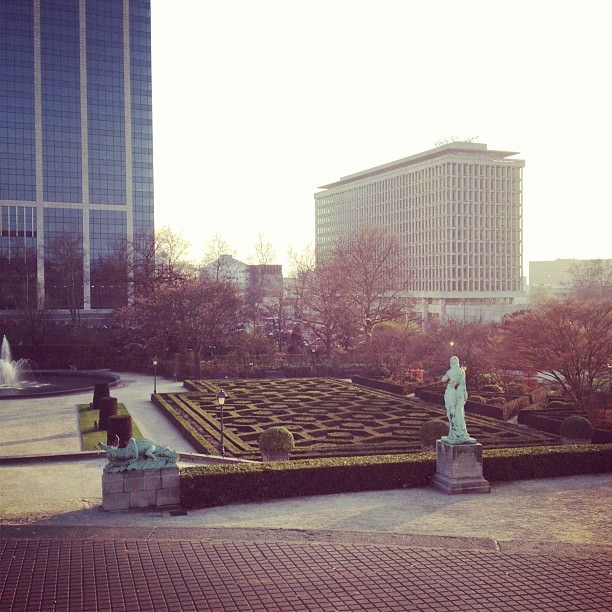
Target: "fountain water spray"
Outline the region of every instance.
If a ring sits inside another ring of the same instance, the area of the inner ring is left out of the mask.
[[[7,338],[4,335],[0,347],[0,386],[4,385],[9,387],[16,386],[19,381],[21,372],[24,367],[28,365],[27,360],[21,359],[16,362],[12,360],[12,357],[9,343]]]

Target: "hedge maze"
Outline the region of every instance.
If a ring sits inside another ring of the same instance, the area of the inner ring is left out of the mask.
[[[158,394],[154,399],[200,451],[207,454],[218,454],[221,436],[221,412],[216,400],[216,394],[222,388],[228,396],[224,406],[224,433],[226,454],[237,458],[259,460],[258,440],[262,431],[273,426],[285,426],[293,433],[295,444],[292,459],[406,453],[420,451],[419,428],[424,421],[438,417],[446,418],[445,409],[414,398],[407,398],[330,378],[270,379],[187,380],[184,384],[188,392],[176,394]],[[560,443],[558,436],[503,423],[491,418],[468,414],[466,418],[470,434],[487,448],[538,446]]]

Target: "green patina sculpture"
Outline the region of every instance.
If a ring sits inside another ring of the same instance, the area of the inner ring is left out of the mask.
[[[450,359],[450,368],[443,377],[442,381],[447,383],[447,385],[444,396],[446,410],[449,423],[449,432],[447,436],[443,436],[441,440],[449,444],[457,444],[476,443],[475,439],[470,437],[467,431],[464,408],[468,395],[467,393],[465,371],[459,364],[459,358],[453,355]]]
[[[140,439],[131,438],[126,446],[121,448],[99,442],[97,445],[107,453],[108,462],[104,469],[107,472],[117,472],[139,470],[150,470],[171,467],[176,467],[176,463],[179,458],[178,454],[172,449],[158,445],[152,441],[144,438]]]

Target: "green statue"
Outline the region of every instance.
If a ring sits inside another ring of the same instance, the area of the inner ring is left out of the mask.
[[[444,396],[446,410],[449,423],[449,434],[440,438],[445,442],[449,444],[477,443],[475,439],[469,436],[466,425],[464,407],[468,397],[466,385],[466,378],[464,369],[459,366],[459,359],[456,355],[450,358],[450,368],[443,377],[442,381],[447,383],[447,385]]]
[[[150,440],[142,438],[140,439],[131,438],[126,446],[122,448],[111,445],[107,445],[101,442],[98,443],[99,448],[106,450],[108,461],[104,469],[107,472],[121,472],[125,471],[157,469],[169,467],[176,467],[179,456],[174,450],[158,445]]]

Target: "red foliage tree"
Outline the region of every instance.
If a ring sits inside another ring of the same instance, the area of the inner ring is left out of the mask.
[[[559,383],[566,394],[580,405],[587,407],[592,394],[606,384],[608,366],[612,360],[612,300],[584,301],[571,299],[564,301],[551,301],[530,310],[520,312],[505,318],[502,324],[500,341],[497,352],[497,361],[504,364],[507,369],[516,369],[528,374],[544,374]]]

